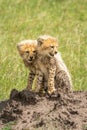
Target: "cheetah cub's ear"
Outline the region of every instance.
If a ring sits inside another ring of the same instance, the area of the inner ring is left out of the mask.
[[[40,46],[45,42],[43,41],[49,38],[49,35],[42,35],[40,36],[39,36],[38,40],[37,38],[38,46]]]
[[[41,46],[44,42],[46,40],[51,36],[47,35],[42,35],[40,36],[39,36],[38,40],[37,38],[38,46]]]
[[[41,46],[43,43],[43,39],[39,38],[37,39],[38,45],[39,46]]]

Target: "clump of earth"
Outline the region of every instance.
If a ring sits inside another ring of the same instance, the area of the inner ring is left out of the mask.
[[[37,93],[30,91],[25,90],[21,91],[19,91],[15,89],[14,88],[11,92],[9,99],[5,101],[1,101],[0,104],[0,130],[1,130],[7,126],[10,125],[10,129],[13,130],[87,130],[87,92],[83,91],[75,91],[71,93],[68,94],[68,95],[61,92],[59,92],[55,95],[51,96],[47,95],[41,96]]]

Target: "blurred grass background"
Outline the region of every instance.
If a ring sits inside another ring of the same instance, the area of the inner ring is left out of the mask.
[[[28,71],[23,64],[22,60],[19,55],[16,48],[16,44],[22,40],[27,39],[36,39],[39,35],[44,34],[48,34],[53,36],[57,38],[59,42],[59,49],[66,64],[67,65],[72,76],[73,84],[73,89],[76,90],[87,90],[87,0],[24,0],[0,0],[0,100],[6,99],[9,95],[11,90],[14,88],[21,90],[26,87],[28,74]]]

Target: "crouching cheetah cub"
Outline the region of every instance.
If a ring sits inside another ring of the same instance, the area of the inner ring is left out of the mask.
[[[27,86],[27,89],[31,90],[32,88],[33,81],[35,77],[36,73],[36,55],[37,45],[37,41],[35,40],[23,40],[25,41],[21,41],[21,42],[17,44],[17,48],[21,57],[22,57],[24,63],[26,67],[29,67],[30,73],[29,74]]]
[[[57,52],[58,48],[58,44],[57,40],[53,37],[46,35],[42,35],[44,36],[40,36],[37,40],[38,44],[37,45],[38,58],[37,67],[38,65],[37,70],[38,74],[37,79],[37,88],[41,89],[40,88],[40,86],[43,86],[42,83],[44,83],[44,86],[48,88],[48,93],[50,94],[54,93],[56,89],[61,88],[65,90],[65,91],[70,90],[71,86],[72,86],[71,81],[71,79],[68,71],[67,68],[62,59],[60,53]]]

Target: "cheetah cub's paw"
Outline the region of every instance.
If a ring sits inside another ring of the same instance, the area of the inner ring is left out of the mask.
[[[48,89],[48,94],[50,95],[55,94],[56,90],[55,88],[51,89]]]

